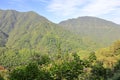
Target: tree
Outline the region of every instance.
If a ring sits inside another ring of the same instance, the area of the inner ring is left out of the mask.
[[[112,46],[111,45],[111,49],[113,50],[113,52],[118,54],[119,53],[120,55],[120,41],[119,40],[115,42],[114,42]]]
[[[9,79],[12,80],[26,80],[27,76],[26,78],[25,70],[22,68],[18,68],[20,69],[15,69],[11,72],[10,72],[9,76],[10,75]]]
[[[54,80],[50,73],[50,71],[40,70],[38,76],[36,80]]]
[[[80,60],[80,57],[76,54],[73,55],[74,59],[73,60],[69,62],[70,61],[66,62],[68,61],[61,63],[63,64],[55,65],[51,68],[51,72],[54,79],[57,80],[61,80],[65,79],[66,80],[70,80],[77,79],[79,75],[83,73],[83,70],[84,64],[82,60]]]
[[[39,73],[38,65],[35,63],[31,63],[26,66],[26,67],[14,69],[10,74],[10,80],[33,80],[37,78]]]
[[[106,70],[103,66],[103,63],[99,61],[95,64],[97,65],[92,66],[91,75],[91,80],[107,80]]]
[[[32,61],[34,61],[39,65],[48,64],[50,61],[50,59],[48,55],[46,54],[42,55],[38,54],[34,54],[32,57]]]
[[[95,52],[91,52],[89,58],[88,58],[90,63],[94,62],[96,59],[96,57]]]
[[[14,69],[10,74],[10,78],[8,79],[13,80],[53,80],[53,78],[51,76],[50,72],[46,71],[42,69],[40,69],[38,68],[38,64],[34,63],[29,63],[26,67],[18,68]]]
[[[35,63],[31,63],[29,64],[28,64],[25,70],[26,74],[27,80],[33,80],[37,78],[35,77],[37,77],[39,73],[39,69],[37,64]]]

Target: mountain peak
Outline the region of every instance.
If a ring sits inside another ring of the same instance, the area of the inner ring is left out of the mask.
[[[117,24],[111,21],[105,20],[106,19],[98,18],[98,17],[94,17],[94,16],[82,16],[83,17],[73,18],[73,19],[68,19],[68,20],[63,21],[59,23],[60,25],[65,24],[65,23],[76,24],[77,25],[77,24],[84,24],[85,25],[85,24],[88,24],[92,26],[92,25],[101,26],[102,27],[103,25],[116,25],[116,26],[120,26],[119,24]],[[76,23],[77,23],[77,24]]]
[[[103,40],[111,41],[109,40],[113,41],[119,39],[120,39],[119,34],[118,36],[118,32],[120,35],[120,25],[117,24],[110,21],[105,20],[100,18],[88,16],[82,16],[84,17],[80,17],[72,19],[71,19],[64,21],[60,22],[59,25],[68,30],[74,33],[79,34],[82,36],[88,36],[96,39],[96,41],[105,41]],[[112,35],[112,39],[111,37]]]

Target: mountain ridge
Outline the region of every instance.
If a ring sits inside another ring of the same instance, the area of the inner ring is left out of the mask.
[[[65,29],[77,34],[81,35],[82,36],[88,36],[94,38],[92,39],[96,39],[96,41],[100,41],[107,40],[106,42],[108,41],[109,42],[108,44],[112,43],[114,41],[120,39],[120,35],[119,37],[120,31],[120,25],[117,24],[113,22],[109,21],[99,18],[94,17],[90,17],[86,16],[88,17],[79,17],[74,19],[70,19],[60,22],[59,25],[65,28]],[[111,40],[112,39],[114,40]]]
[[[67,19],[60,22],[57,24],[61,24],[63,22],[70,20],[82,19],[89,18],[93,19],[97,19],[110,22],[111,23],[116,24],[120,26],[120,24],[118,24],[112,21],[98,17],[92,16],[79,16],[79,17]]]
[[[57,48],[56,45],[60,45],[58,44],[61,43],[62,51],[71,51],[78,48],[85,49],[91,48],[95,49],[95,46],[90,46],[87,44],[86,43],[92,44],[96,43],[90,39],[87,41],[82,41],[85,39],[76,34],[71,33],[70,31],[66,30],[62,27],[57,24],[56,24],[41,16],[40,16],[33,12],[27,12],[23,13],[14,11],[6,11],[4,12],[0,11],[1,15],[0,13],[0,29],[5,32],[5,33],[9,35],[7,42],[5,44],[7,48],[15,48],[19,49],[24,48],[33,49],[37,49],[42,50],[40,51],[46,50],[51,53],[54,52],[56,52]]]
[[[90,30],[89,33],[93,35],[92,36],[85,33],[89,31],[83,28],[83,29],[79,29],[79,25],[78,27],[78,31],[81,30],[81,32],[82,34],[77,33],[77,31],[75,31],[74,33],[75,26],[74,26],[74,30],[73,28],[71,32],[71,28],[67,29],[63,26],[65,25],[57,24],[56,24],[50,21],[46,18],[32,11],[26,12],[20,12],[13,10],[6,10],[5,11],[0,10],[0,30],[2,30],[4,32],[9,36],[6,43],[5,42],[6,47],[11,48],[29,48],[40,49],[40,50],[48,48],[48,52],[54,51],[55,48],[57,51],[56,45],[59,41],[64,50],[62,51],[81,48],[82,49],[89,49],[93,50],[99,47],[108,41],[106,40],[105,42],[101,42],[99,45],[99,41],[101,41],[101,39],[95,37],[93,37],[94,34],[96,30],[90,27],[91,29],[93,33],[92,34]],[[92,20],[87,21],[83,21],[82,24],[84,24],[87,29],[89,26],[86,25],[86,23],[89,24],[87,25],[91,24],[86,22],[88,22]],[[80,21],[74,22],[74,23],[70,22],[73,24],[77,25],[76,23],[80,23]],[[105,32],[104,29],[100,29],[99,34],[101,34],[101,31]],[[119,33],[119,29],[118,31],[117,35]],[[68,28],[67,25],[66,27]],[[103,35],[99,36],[100,37]],[[112,41],[114,40],[109,40]],[[114,23],[113,25],[115,25]],[[84,33],[85,35],[83,35]],[[111,36],[110,38],[112,38]],[[93,24],[94,26],[94,23]],[[83,31],[85,32],[82,32]],[[106,38],[106,35],[105,36]]]

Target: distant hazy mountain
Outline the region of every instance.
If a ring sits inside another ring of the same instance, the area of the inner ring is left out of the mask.
[[[120,39],[120,25],[114,23],[106,20],[94,17],[84,16],[86,17],[80,17],[75,19],[71,19],[64,21],[60,22],[59,25],[66,29],[70,31],[78,34],[82,36],[85,36],[93,38],[95,41],[103,43],[108,44],[116,40]]]
[[[52,53],[50,52],[55,52],[55,50],[58,50],[58,46],[59,47],[63,48],[60,50],[65,51],[70,51],[76,49],[91,49],[93,50],[98,47],[98,43],[96,46],[96,44],[91,38],[87,39],[86,37],[82,37],[76,34],[74,34],[69,31],[64,29],[58,25],[51,22],[47,19],[41,16],[36,13],[31,11],[29,12],[20,12],[13,10],[0,10],[0,29],[7,34],[9,35],[8,40],[6,44],[5,43],[6,47],[11,48],[15,48],[19,49],[24,48],[37,49],[42,51],[46,51]],[[60,43],[60,47],[59,45]]]

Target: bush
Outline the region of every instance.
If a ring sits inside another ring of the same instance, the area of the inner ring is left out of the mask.
[[[15,69],[10,73],[10,80],[53,80],[49,72],[47,72],[38,68],[38,65],[35,63],[31,63],[26,66],[27,67]]]
[[[35,63],[30,63],[30,64],[25,67],[26,68],[22,68],[14,69],[10,74],[10,80],[32,80],[36,79],[39,73],[38,65]]]
[[[92,67],[91,73],[92,75],[91,76],[91,80],[106,80],[107,76],[106,74],[106,70],[103,66],[103,63],[101,62],[97,62],[97,64]]]

